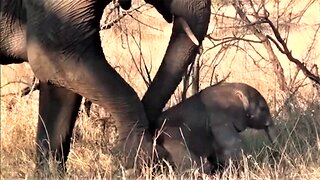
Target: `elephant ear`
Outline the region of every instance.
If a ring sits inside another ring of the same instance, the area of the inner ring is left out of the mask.
[[[237,96],[242,102],[244,110],[247,111],[249,107],[249,101],[247,97],[243,94],[244,93],[238,90],[236,90],[235,93]]]
[[[236,109],[237,114],[236,117],[232,118],[234,119],[232,120],[235,127],[239,132],[244,131],[247,127],[247,111],[249,107],[249,102],[247,97],[241,91],[237,90],[233,92],[236,94],[234,95],[239,98],[243,106],[243,109]]]
[[[190,27],[186,21],[185,19],[184,21],[184,19],[180,17],[176,19],[181,23],[181,24],[185,32],[190,39],[195,45],[199,46],[199,44],[200,44],[198,40],[192,31]]]

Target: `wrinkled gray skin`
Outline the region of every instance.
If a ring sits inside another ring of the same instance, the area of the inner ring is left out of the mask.
[[[155,123],[160,115],[167,102],[182,79],[182,77],[188,66],[190,64],[195,60],[196,55],[199,51],[199,47],[192,43],[184,31],[179,23],[174,23],[169,45],[164,56],[163,61],[146,93],[145,94],[142,100],[148,120],[150,121],[150,129],[153,134],[155,130]],[[210,15],[210,8],[211,0],[146,0],[146,2],[155,6],[156,8],[169,23],[171,17],[166,13],[166,9],[170,9],[175,16],[174,22],[178,17],[183,17],[200,43],[200,45],[206,33]]]
[[[69,152],[71,135],[79,108],[82,96],[100,105],[110,112],[116,120],[120,138],[115,152],[123,153],[127,158],[123,163],[125,167],[129,168],[133,166],[135,154],[141,137],[145,137],[141,148],[150,155],[152,146],[152,131],[143,133],[150,126],[147,117],[159,115],[162,109],[180,81],[184,72],[189,64],[193,61],[199,47],[189,39],[177,18],[183,18],[189,25],[200,44],[204,38],[208,26],[210,13],[210,0],[174,0],[164,1],[152,0],[148,2],[154,5],[168,22],[174,21],[173,30],[167,50],[159,71],[150,87],[163,87],[162,89],[150,88],[146,94],[142,104],[136,93],[107,62],[102,50],[99,34],[99,24],[104,8],[112,0],[0,0],[0,64],[7,64],[29,62],[34,74],[40,81],[39,116],[36,141],[39,146],[37,150],[37,164],[36,168],[38,172],[46,172],[48,168],[47,160],[50,154],[54,156],[59,163],[59,171],[65,172],[65,162]],[[126,10],[131,6],[131,0],[119,0],[120,5]],[[168,156],[166,152],[162,147],[157,147],[160,158]],[[160,94],[156,100],[147,98],[155,94]],[[149,110],[149,105],[153,105],[157,108]]]
[[[159,143],[165,147],[171,155],[177,168],[186,169],[191,167],[193,160],[199,167],[205,159],[201,161],[199,157],[207,158],[208,163],[204,164],[204,171],[207,173],[220,169],[227,163],[230,158],[235,162],[239,160],[242,147],[242,141],[239,132],[243,131],[247,128],[262,129],[266,131],[269,138],[272,142],[274,140],[276,133],[275,127],[266,101],[258,91],[249,85],[241,83],[223,83],[218,85],[212,86],[205,89],[175,106],[165,111],[158,120],[157,128],[161,129],[163,123],[163,132],[160,137]]]

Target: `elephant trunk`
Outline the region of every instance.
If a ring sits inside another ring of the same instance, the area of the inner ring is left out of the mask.
[[[170,10],[168,2],[165,2],[165,0],[145,0],[145,2],[150,4],[154,6],[158,12],[159,12],[168,23],[171,23],[173,19],[173,15],[171,11],[170,13]]]
[[[206,0],[205,3],[202,1],[194,1],[190,3],[177,0],[172,0],[178,2],[176,3],[172,2],[170,7],[172,11],[178,13],[174,20],[172,33],[169,44],[161,65],[153,80],[142,100],[148,118],[150,122],[150,129],[152,133],[154,133],[155,123],[160,115],[165,105],[182,79],[183,75],[187,69],[188,65],[194,61],[199,50],[199,46],[195,45],[189,38],[184,29],[179,18],[183,18],[187,22],[191,29],[191,30],[201,45],[206,33],[208,26],[210,14],[210,1]],[[184,6],[188,7],[183,8]]]
[[[278,132],[275,125],[273,123],[272,125],[265,128],[265,131],[269,140],[272,144],[276,142],[276,139],[278,135]]]
[[[147,91],[142,100],[148,117],[150,121],[155,121],[160,114],[167,101],[168,101],[176,88],[180,82],[185,71],[190,63],[194,60],[197,53],[198,47],[191,41],[189,39],[186,34],[180,33],[182,34],[174,33],[177,29],[181,30],[181,26],[178,22],[174,22],[173,27],[173,33],[170,40],[169,45],[167,49],[161,65],[159,69]]]

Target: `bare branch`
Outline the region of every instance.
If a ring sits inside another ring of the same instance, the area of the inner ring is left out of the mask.
[[[17,81],[12,81],[7,83],[0,87],[0,89],[1,89],[9,85],[19,83],[24,84],[28,86],[30,86],[30,84],[26,82],[19,80]]]
[[[268,39],[264,33],[263,35],[263,33],[260,26],[263,21],[260,20],[267,19],[268,19],[269,14],[266,10],[265,12],[265,16],[267,17],[260,18],[260,16],[256,17],[257,18],[258,18],[257,22],[261,22],[253,26],[247,26],[247,27],[256,37],[262,41],[263,46],[264,46],[273,65],[274,71],[278,79],[278,83],[282,91],[286,91],[288,90],[287,83],[286,83],[283,69],[277,57],[274,52],[272,47]],[[250,20],[247,16],[242,7],[243,7],[242,1],[233,0],[232,3],[233,6],[243,22],[248,25],[253,23]]]
[[[308,48],[307,52],[309,52],[305,55],[307,56],[304,58],[302,59],[306,59],[310,56],[312,49],[313,49],[315,44],[316,44],[317,40],[317,36],[319,32],[320,28],[320,24],[318,25],[316,26],[318,26],[314,34],[312,42]],[[317,73],[316,75],[318,76]]]
[[[140,22],[139,23],[144,25],[150,28],[158,31],[163,31],[160,29],[158,29],[147,24],[143,22],[142,22],[134,17],[133,17],[132,13],[135,12],[137,12],[141,14],[144,12],[142,11],[138,11],[142,8],[146,6],[146,4],[143,4],[133,9],[129,10],[124,13],[123,13],[115,19],[108,23],[100,27],[100,30],[105,30],[109,29],[115,25],[117,23],[124,18],[124,17],[129,16],[136,21]],[[117,7],[116,5],[115,8]]]
[[[31,90],[32,85],[30,85],[30,84],[20,80],[18,81],[12,81],[7,83],[0,87],[0,89],[1,89],[12,84],[15,84],[20,83],[28,86],[27,87],[27,88],[24,89],[30,88],[28,89],[30,89],[29,93]],[[3,97],[11,95],[18,95],[19,93],[17,92],[15,93],[10,93],[4,94],[2,95],[1,93],[1,97]],[[23,90],[22,93],[23,95]]]
[[[281,46],[279,45],[277,41],[270,36],[268,35],[266,35],[267,38],[273,42],[281,53],[285,53]]]
[[[148,83],[149,85],[148,81],[143,74],[143,73],[139,67],[136,61],[135,60],[133,53],[129,44],[129,38],[127,35],[126,38],[128,43],[127,43],[128,45],[127,46],[132,59],[132,63],[133,62],[135,67],[142,78],[147,87],[148,87]],[[138,46],[140,52],[140,56],[142,54],[141,51],[141,46]],[[136,40],[132,34],[131,33],[132,39],[133,37],[135,43],[137,43]]]
[[[36,90],[39,90],[40,88],[40,83],[38,82],[37,81],[35,77],[34,76],[33,83],[32,85],[25,88],[21,91],[21,95],[22,97],[27,95]]]
[[[315,82],[319,85],[320,85],[320,78],[307,69],[307,67],[302,62],[297,59],[293,57],[292,52],[288,49],[287,45],[283,39],[282,39],[280,34],[276,27],[274,25],[268,18],[264,18],[265,22],[269,24],[272,29],[275,36],[278,42],[281,44],[283,51],[282,51],[279,49],[282,53],[286,55],[289,60],[290,61],[296,64],[298,68],[300,68],[305,75],[306,76],[310,79]]]

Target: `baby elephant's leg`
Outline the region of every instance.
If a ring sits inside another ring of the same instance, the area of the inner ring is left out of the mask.
[[[220,162],[217,154],[215,153],[217,152],[214,152],[208,156],[207,160],[210,165],[209,167],[208,165],[209,170],[208,171],[212,174],[216,172],[218,172],[222,170],[223,170],[224,167],[222,166],[224,166],[222,162]]]
[[[168,137],[164,139],[163,143],[163,147],[168,151],[171,156],[171,160],[173,161],[175,170],[176,170],[179,172],[181,172],[198,167],[201,163],[200,158],[196,156],[186,148],[182,141],[174,139],[170,137]]]
[[[227,123],[221,126],[211,127],[211,130],[214,138],[213,141],[213,148],[216,150],[209,156],[208,161],[213,164],[212,165],[214,171],[222,169],[228,165],[230,160],[232,161],[233,165],[238,166],[239,164],[240,157],[242,146],[242,141],[241,137],[237,131],[231,123]]]

